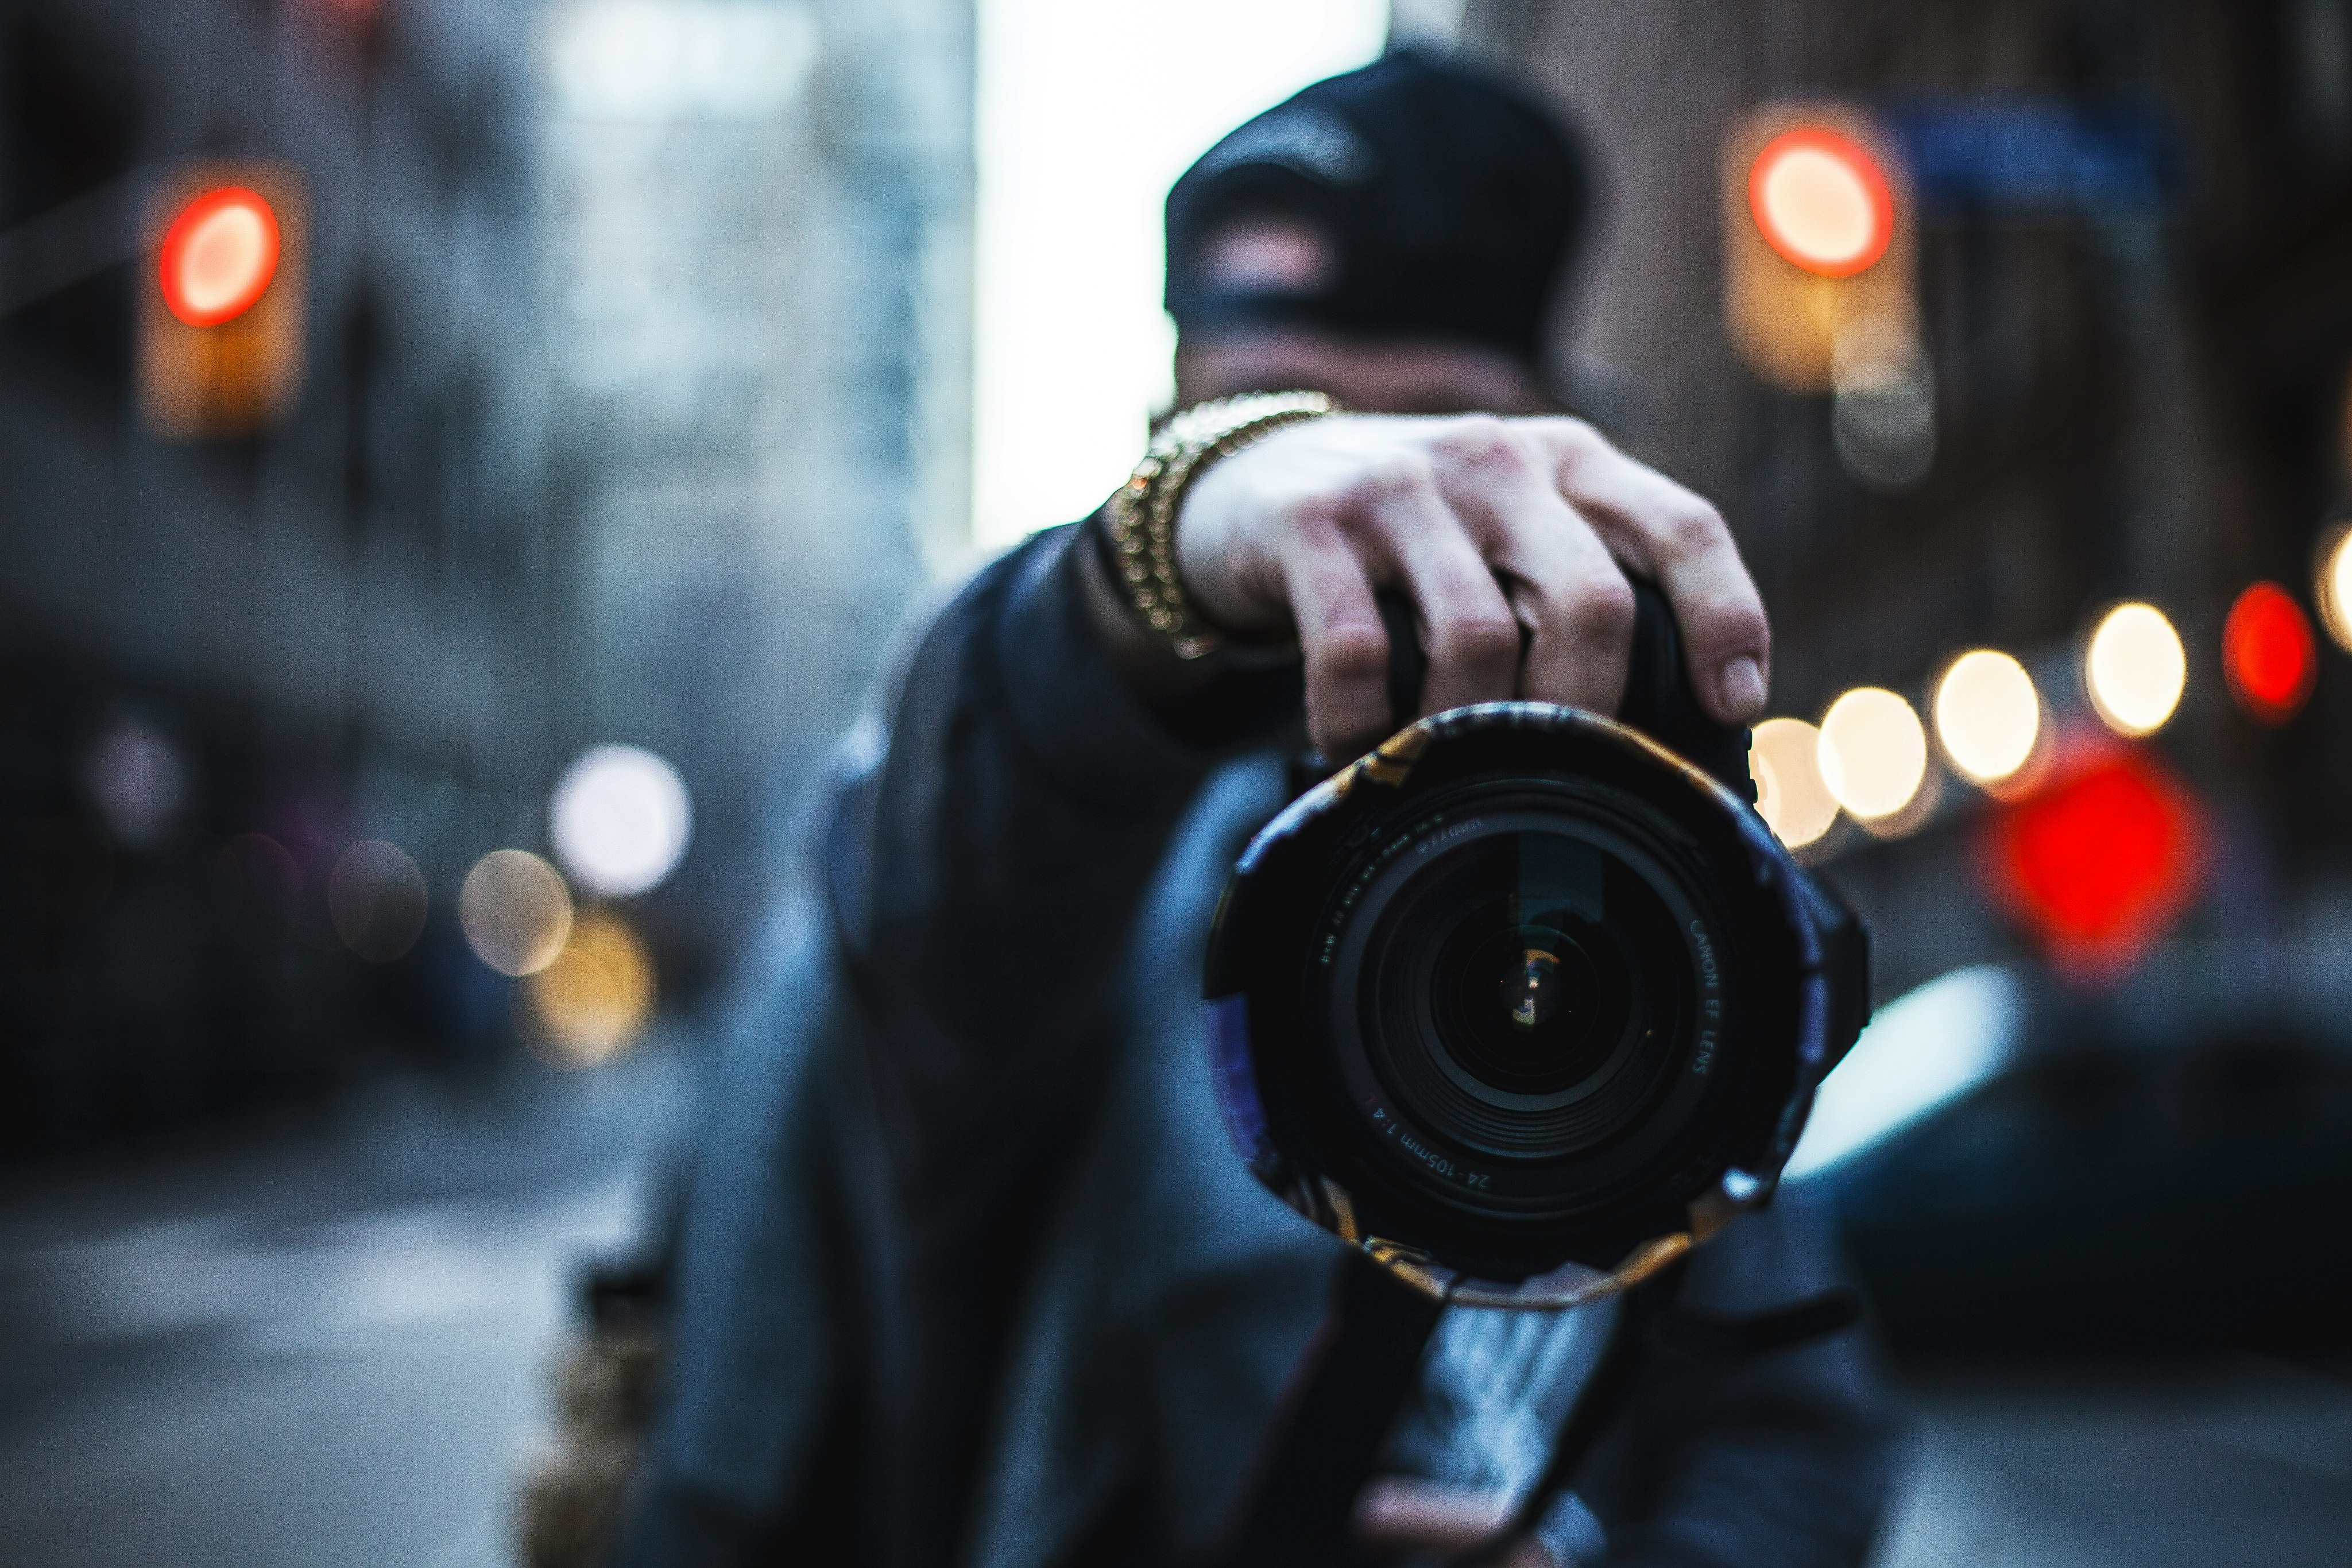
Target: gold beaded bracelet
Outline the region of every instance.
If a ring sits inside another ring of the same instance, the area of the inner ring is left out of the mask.
[[[1218,649],[1220,638],[1193,615],[1175,559],[1175,526],[1179,507],[1189,486],[1216,460],[1241,451],[1280,428],[1344,412],[1337,401],[1319,392],[1254,392],[1201,403],[1171,416],[1155,435],[1144,457],[1108,505],[1107,517],[1114,575],[1139,617],[1163,637],[1181,659],[1194,660]]]

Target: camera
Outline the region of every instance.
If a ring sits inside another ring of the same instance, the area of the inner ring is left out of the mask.
[[[1236,865],[1216,915],[1204,983],[1210,1063],[1229,1132],[1258,1179],[1292,1206],[1426,1291],[1473,1305],[1566,1306],[1638,1281],[1770,1195],[1822,1081],[1868,1019],[1866,930],[1834,892],[1790,857],[1752,808],[1745,731],[1714,724],[1690,693],[1670,612],[1654,587],[1637,582],[1637,627],[1623,720],[1525,701],[1458,708],[1421,720],[1299,796],[1254,839]],[[1392,697],[1409,713],[1419,685],[1409,612],[1390,604]]]

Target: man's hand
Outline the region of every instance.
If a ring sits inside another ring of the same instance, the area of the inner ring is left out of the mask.
[[[1328,758],[1355,756],[1412,716],[1388,712],[1388,643],[1374,600],[1379,590],[1399,587],[1413,600],[1428,663],[1423,711],[1517,696],[1614,713],[1626,676],[1635,606],[1624,568],[1654,578],[1675,608],[1688,652],[1694,687],[1711,714],[1728,724],[1751,720],[1764,708],[1770,639],[1761,602],[1719,513],[1705,500],[1621,453],[1581,420],[1471,416],[1355,415],[1317,421],[1281,431],[1209,468],[1184,497],[1176,535],[1178,563],[1196,611],[1237,638],[1297,638],[1303,651],[1309,735]]]
[[[1359,1540],[1378,1554],[1400,1559],[1440,1554],[1450,1557],[1486,1542],[1510,1520],[1513,1501],[1507,1495],[1393,1476],[1370,1481],[1357,1503],[1354,1522]],[[1519,1540],[1496,1561],[1496,1568],[1557,1568],[1549,1551],[1534,1540]]]

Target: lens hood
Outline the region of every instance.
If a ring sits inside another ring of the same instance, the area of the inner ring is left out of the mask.
[[[1259,1180],[1291,1206],[1432,1294],[1473,1304],[1558,1307],[1604,1294],[1654,1270],[1769,1195],[1803,1125],[1816,1086],[1867,1019],[1867,936],[1851,911],[1780,844],[1746,800],[1630,725],[1552,704],[1505,703],[1459,708],[1421,720],[1300,796],[1257,835],[1238,862],[1216,916],[1203,989],[1212,1071],[1230,1135]]]

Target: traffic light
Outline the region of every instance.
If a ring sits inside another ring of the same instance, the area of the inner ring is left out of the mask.
[[[142,413],[151,431],[170,440],[249,435],[265,428],[289,406],[299,391],[304,367],[307,196],[299,172],[278,162],[190,164],[160,182],[151,201],[146,232],[152,266],[142,272],[140,375]]]
[[[1871,118],[1849,107],[1832,104],[1779,104],[1762,108],[1734,125],[1723,142],[1722,202],[1727,327],[1740,357],[1763,379],[1789,392],[1822,392],[1839,385],[1842,362],[1863,361],[1856,372],[1866,378],[1889,361],[1916,357],[1917,337],[1911,201],[1888,136]]]

